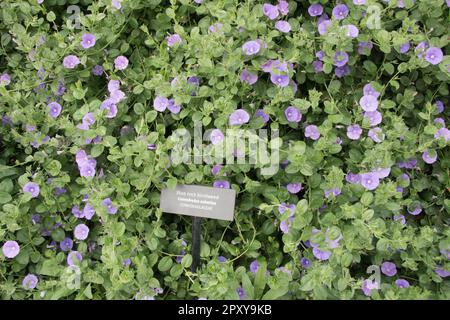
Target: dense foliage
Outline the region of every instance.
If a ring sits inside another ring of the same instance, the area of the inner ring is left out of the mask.
[[[449,75],[449,0],[342,0],[338,1],[180,0],[1,0],[0,5],[0,221],[0,296],[4,299],[278,299],[450,299],[450,238]],[[206,144],[220,144],[227,127],[280,129],[280,170],[267,177],[256,165],[171,164],[172,132],[182,127],[191,130],[197,120],[207,129],[218,129]],[[233,188],[237,191],[235,221],[203,220],[202,227],[201,264],[198,272],[190,272],[191,222],[188,217],[162,213],[159,207],[160,190],[180,183]]]

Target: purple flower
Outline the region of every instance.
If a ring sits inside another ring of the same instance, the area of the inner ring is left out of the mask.
[[[257,109],[255,112],[255,117],[261,117],[263,119],[264,123],[267,123],[268,122],[270,118],[269,117],[264,111],[263,109]]]
[[[309,125],[305,127],[305,137],[311,138],[313,140],[317,140],[320,138],[320,134],[317,126],[313,125]]]
[[[438,100],[436,102],[435,100],[435,105],[437,114],[439,114],[443,112],[445,108],[444,103],[442,101]]]
[[[323,62],[318,60],[317,60],[312,63],[312,64],[315,72],[318,73],[323,71]]]
[[[332,195],[335,197],[336,197],[341,194],[341,190],[337,188],[330,188],[332,189],[328,189],[324,191],[324,196],[327,198],[329,198],[331,194]]]
[[[342,4],[340,4],[335,7],[334,7],[332,12],[333,16],[336,20],[341,20],[348,16],[349,11],[346,5]]]
[[[248,122],[250,118],[249,114],[243,109],[236,109],[229,117],[229,124],[232,125],[240,125],[244,124]]]
[[[74,230],[74,235],[75,239],[80,240],[84,240],[88,237],[89,233],[89,228],[84,224],[80,224],[76,226]]]
[[[83,258],[80,252],[76,251],[72,251],[68,254],[67,259],[67,263],[69,266],[73,266],[79,264],[83,259]]]
[[[381,128],[377,127],[376,127],[369,130],[368,135],[374,142],[379,143],[383,141],[385,137],[384,133],[383,133]]]
[[[300,261],[300,263],[305,269],[309,269],[311,265],[311,261],[305,257],[302,257]]]
[[[422,212],[422,208],[420,204],[414,202],[412,206],[407,208],[408,213],[415,216],[420,214]]]
[[[0,85],[4,85],[5,86],[10,84],[11,80],[10,76],[8,75],[10,74],[4,73],[0,75]]]
[[[350,74],[351,70],[349,66],[347,65],[346,65],[342,67],[336,67],[335,70],[335,75],[339,78],[341,78],[349,74]]]
[[[82,119],[82,124],[78,125],[77,127],[82,130],[88,130],[91,124],[92,126],[96,121],[93,113],[89,112],[85,114]]]
[[[446,270],[441,266],[437,266],[436,270],[435,268],[436,275],[437,273],[440,277],[445,278],[449,277],[450,275],[450,271]]]
[[[102,204],[106,207],[109,214],[116,214],[118,210],[118,208],[114,206],[111,199],[109,198],[107,198],[102,201]]]
[[[127,258],[123,260],[122,263],[123,266],[126,267],[130,266],[132,262],[130,258]]]
[[[11,259],[15,257],[19,254],[20,250],[20,248],[19,244],[15,241],[12,241],[10,240],[5,242],[2,248],[2,253],[3,251],[4,256]]]
[[[169,103],[167,107],[167,108],[170,112],[174,114],[178,114],[181,110],[181,105],[178,105],[176,104],[174,99],[169,99]]]
[[[404,54],[408,52],[410,48],[410,43],[408,40],[407,42],[400,46],[399,51],[400,53]]]
[[[285,87],[289,85],[290,79],[288,75],[278,74],[272,73],[270,79],[272,83],[276,85],[281,87]]]
[[[449,141],[450,141],[450,130],[446,128],[440,128],[437,132],[434,137],[436,139],[440,139],[438,138],[443,137],[446,142]]]
[[[288,6],[288,2],[284,0],[280,0],[277,5],[278,9],[282,15],[287,15],[289,12]]]
[[[168,107],[170,103],[169,104],[169,99],[165,98],[166,97],[157,96],[154,101],[153,105],[154,109],[160,112],[161,112],[165,111],[167,107]]]
[[[78,206],[74,206],[71,211],[72,211],[72,214],[77,218],[82,218],[84,217],[83,213]]]
[[[113,7],[114,7],[119,10],[121,9],[121,1],[123,0],[112,0],[111,2]]]
[[[39,193],[40,193],[40,189],[38,184],[31,182],[27,182],[23,187],[23,192],[28,193],[30,193],[32,198],[34,198],[38,197]]]
[[[345,25],[341,27],[346,30],[346,35],[350,38],[357,38],[359,34],[359,30],[356,26],[352,24],[347,24],[349,25]]]
[[[330,20],[324,20],[318,23],[318,31],[321,36],[323,36],[327,34],[328,30],[328,28],[332,25],[332,21]]]
[[[403,279],[397,279],[395,282],[396,286],[399,288],[408,288],[409,286],[409,282],[407,280]]]
[[[95,214],[96,213],[94,207],[87,203],[84,208],[83,211],[83,217],[88,220],[91,220],[92,218]]]
[[[300,183],[289,183],[286,187],[289,193],[294,194],[296,194],[302,190],[302,184]]]
[[[317,248],[318,247],[313,247],[313,250],[312,250],[314,257],[318,259],[319,260],[324,261],[329,259],[332,253],[329,251],[323,251]]]
[[[333,62],[334,60],[334,65],[338,67],[342,67],[346,65],[348,61],[348,55],[346,52],[342,51],[337,51],[334,55]]]
[[[70,251],[72,249],[73,245],[73,240],[70,238],[64,238],[60,243],[60,249],[63,251]]]
[[[227,259],[223,256],[219,256],[218,259],[219,262],[223,263],[227,261]]]
[[[394,276],[397,272],[396,266],[394,263],[390,262],[383,262],[381,266],[381,272],[387,276]]]
[[[85,163],[79,166],[80,174],[83,177],[94,177],[96,172],[96,171],[95,167],[87,163]]]
[[[379,179],[382,179],[388,177],[390,173],[391,169],[391,168],[387,167],[389,168],[377,168],[376,170],[372,171],[372,173],[377,175]]]
[[[214,175],[218,175],[220,171],[223,166],[224,165],[218,164],[217,164],[213,166],[211,170],[211,173]]]
[[[361,128],[358,124],[354,124],[347,127],[347,137],[352,140],[358,140],[360,137],[362,133],[362,129]]]
[[[352,173],[353,172],[349,172],[346,176],[345,178],[347,182],[352,184],[356,184],[361,182],[361,175]]]
[[[243,300],[245,297],[245,292],[243,288],[242,287],[238,287],[236,290],[237,293],[240,299]]]
[[[170,35],[166,38],[168,47],[172,47],[176,45],[176,44],[180,44],[182,41],[181,36],[177,34],[173,34],[171,35]]]
[[[249,56],[257,54],[260,51],[261,47],[260,42],[256,40],[252,40],[243,44],[242,49],[242,50],[244,54]]]
[[[223,25],[222,23],[217,23],[212,25],[207,29],[212,33],[218,32],[222,29]]]
[[[361,55],[370,55],[371,51],[373,47],[373,43],[369,41],[370,42],[359,42],[358,47],[358,53]]]
[[[251,272],[254,273],[256,273],[259,268],[259,264],[257,260],[255,260],[251,262],[250,267],[249,267]]]
[[[369,173],[365,173],[360,175],[361,177],[361,184],[365,189],[369,190],[373,190],[377,188],[379,184],[379,179],[378,175],[370,172]]]
[[[366,112],[363,114],[365,118],[367,118],[369,121],[371,126],[375,126],[381,123],[382,121],[382,114],[378,111],[374,111],[370,112]]]
[[[302,118],[302,115],[300,111],[296,108],[292,106],[290,106],[286,108],[284,112],[286,119],[290,122],[300,122]]]
[[[269,18],[271,20],[272,20],[276,19],[279,15],[279,11],[278,7],[270,4],[265,3],[263,6],[263,14]]]
[[[353,3],[356,5],[362,5],[366,4],[366,0],[353,0]]]
[[[432,150],[427,150],[423,152],[422,157],[423,161],[428,164],[432,164],[436,162],[437,158],[437,154],[436,151]]]
[[[49,113],[52,118],[57,118],[59,115],[62,109],[61,105],[59,103],[55,102],[52,102],[48,104],[47,107],[49,109]]]
[[[405,216],[400,214],[401,215],[395,215],[393,218],[394,221],[399,221],[400,223],[400,224],[404,225],[406,224],[406,220]]]
[[[371,296],[371,292],[372,290],[376,290],[380,288],[379,284],[375,281],[370,279],[367,279],[363,281],[362,287],[363,293],[367,296]]]
[[[35,289],[39,281],[37,276],[33,274],[27,274],[29,275],[25,276],[22,282],[22,287],[26,290],[30,290]]]
[[[415,53],[417,54],[418,58],[424,58],[425,56],[425,52],[429,47],[429,45],[427,41],[422,41],[417,45],[415,49]]]
[[[375,111],[378,107],[378,101],[376,97],[371,95],[366,95],[362,96],[359,102],[360,105],[363,110],[366,111],[370,112]]]
[[[218,180],[214,182],[213,185],[214,188],[220,188],[229,189],[230,187],[230,183],[228,181],[224,180]]]
[[[441,49],[436,47],[431,47],[427,49],[425,53],[425,60],[432,64],[432,65],[436,65],[440,63],[443,59],[443,53]]]
[[[224,140],[224,135],[220,129],[213,129],[211,132],[210,139],[212,144],[215,145],[219,143]]]
[[[246,69],[244,69],[241,74],[240,79],[241,82],[245,82],[249,84],[250,85],[252,85],[257,82],[258,78],[258,75],[256,74],[251,73]]]
[[[96,39],[94,35],[92,34],[87,33],[82,35],[82,39],[80,43],[83,48],[86,49],[90,48],[94,46],[96,42]]]
[[[101,76],[103,73],[103,67],[100,65],[95,65],[92,69],[92,74],[97,76]]]
[[[127,67],[129,63],[128,59],[124,56],[118,56],[114,61],[115,68],[118,70],[125,70]]]
[[[108,100],[103,101],[100,107],[100,110],[107,110],[107,114],[104,116],[107,118],[115,118],[117,114],[118,110],[116,104],[110,99],[106,99]]]
[[[291,30],[291,25],[286,21],[285,21],[280,20],[275,23],[275,28],[281,32],[286,33],[290,32]]]
[[[309,6],[308,10],[308,14],[312,17],[318,16],[322,15],[323,11],[323,7],[319,4],[313,4]]]
[[[72,69],[76,67],[80,62],[79,58],[77,56],[73,55],[68,55],[63,59],[63,63],[64,67],[68,69]]]

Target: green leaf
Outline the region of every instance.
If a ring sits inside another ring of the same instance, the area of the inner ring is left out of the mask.
[[[158,266],[158,270],[162,271],[160,272],[165,272],[169,270],[172,266],[173,262],[171,257],[167,256],[165,256],[159,261]]]
[[[0,204],[4,204],[9,202],[13,199],[12,198],[10,194],[3,191],[0,191]]]

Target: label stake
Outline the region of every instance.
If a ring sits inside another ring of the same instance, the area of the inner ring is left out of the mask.
[[[200,261],[200,241],[201,235],[200,231],[201,219],[200,217],[192,217],[192,258],[193,258],[191,266],[191,271],[194,272],[196,271]]]

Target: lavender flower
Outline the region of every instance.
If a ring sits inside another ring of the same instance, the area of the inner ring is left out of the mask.
[[[290,122],[300,122],[302,118],[302,115],[300,111],[296,108],[292,106],[290,106],[286,108],[284,112],[286,119]]]
[[[360,175],[361,177],[361,184],[365,189],[369,190],[373,190],[377,188],[379,184],[379,178],[376,174],[369,172],[370,173],[365,173]]]
[[[437,155],[436,151],[432,150],[427,150],[423,152],[422,157],[423,161],[428,164],[432,164],[436,162],[437,160]]]
[[[224,139],[224,135],[220,129],[213,129],[211,132],[210,139],[212,144],[215,145],[223,141]]]
[[[109,198],[107,198],[103,200],[102,203],[106,208],[109,214],[116,214],[118,210],[118,208],[114,206],[111,199]]]
[[[232,125],[240,125],[244,124],[248,122],[250,118],[249,114],[243,109],[236,109],[229,117],[229,124]]]
[[[422,209],[421,205],[417,203],[413,203],[413,205],[407,208],[408,213],[415,216],[419,215],[422,211]]]
[[[256,40],[251,40],[253,41],[249,41],[243,44],[242,49],[242,50],[244,54],[249,56],[257,54],[260,51],[261,47],[260,43]]]
[[[257,272],[259,268],[259,264],[257,260],[255,260],[251,262],[250,267],[249,267],[251,272],[254,273],[256,273]]]
[[[313,4],[309,6],[308,10],[308,14],[312,17],[314,17],[322,15],[323,11],[323,7],[319,4]]]
[[[8,75],[10,74],[4,73],[0,75],[0,85],[2,86],[6,86],[10,84],[11,80],[10,76]]]
[[[439,114],[443,112],[445,108],[444,103],[442,101],[438,100],[436,102],[435,100],[435,105],[437,114]]]
[[[383,133],[381,128],[377,127],[374,128],[369,130],[368,135],[374,142],[379,143],[383,141],[385,137],[384,133]]]
[[[161,112],[165,111],[167,107],[168,107],[170,103],[169,104],[169,99],[165,98],[166,97],[157,96],[154,101],[153,106],[155,110]]]
[[[371,51],[373,48],[373,44],[370,40],[369,42],[359,42],[358,47],[358,53],[361,55],[370,55]]]
[[[289,85],[290,80],[288,75],[278,74],[272,73],[270,79],[273,84],[275,84],[280,87],[285,87]]]
[[[223,263],[227,261],[227,259],[223,256],[219,256],[218,259],[219,262]]]
[[[228,181],[224,180],[218,180],[214,182],[213,185],[214,188],[220,188],[229,189],[230,187],[230,183]]]
[[[336,20],[341,20],[348,16],[349,11],[346,5],[342,4],[340,4],[333,8],[332,12],[333,16]]]
[[[435,268],[435,273],[439,275],[442,278],[446,278],[450,276],[450,271],[446,270],[441,266],[437,266],[436,270]]]
[[[68,55],[70,56],[66,56],[63,60],[63,64],[65,68],[70,69],[74,69],[79,63],[80,65],[80,61],[78,57],[74,55]]]
[[[223,167],[223,165],[219,164],[215,165],[214,165],[211,170],[211,173],[216,176],[217,175],[218,175],[220,171]]]
[[[67,264],[70,266],[78,265],[83,259],[83,258],[80,252],[76,251],[72,251],[68,254],[67,259]]]
[[[395,215],[393,218],[394,221],[399,221],[400,223],[400,224],[404,225],[406,224],[406,220],[405,216],[400,214],[401,215]]]
[[[94,207],[92,206],[88,203],[87,202],[83,210],[83,217],[88,220],[91,220],[92,218],[95,214],[96,213]]]
[[[300,263],[305,269],[309,269],[311,265],[311,261],[305,257],[302,257],[300,261]]]
[[[92,34],[87,33],[82,35],[82,39],[80,43],[83,48],[86,49],[90,48],[94,46],[96,42],[96,39],[94,35]]]
[[[268,122],[270,118],[269,119],[269,115],[266,114],[263,109],[257,109],[255,112],[255,117],[261,117],[263,119],[264,123],[267,123]]]
[[[286,21],[280,21],[282,20],[275,22],[275,28],[281,32],[285,33],[289,33],[291,30],[291,25]]]
[[[399,49],[399,52],[403,54],[407,53],[410,49],[410,43],[408,40],[407,42],[401,45]]]
[[[332,21],[330,20],[324,20],[318,23],[318,31],[321,36],[323,36],[327,34],[328,30],[328,28],[332,25]]]
[[[256,74],[251,73],[246,69],[244,69],[241,74],[240,79],[241,82],[245,82],[249,84],[250,85],[252,85],[257,82],[258,78],[258,75]]]
[[[80,224],[76,226],[74,230],[74,235],[75,239],[80,240],[84,240],[88,237],[89,233],[89,228],[84,224]]]
[[[26,290],[30,290],[35,289],[39,281],[37,276],[33,274],[27,274],[29,275],[25,276],[22,282],[22,287]]]
[[[64,238],[60,243],[60,249],[65,252],[66,251],[70,251],[72,249],[73,245],[73,240],[70,238]]]
[[[371,296],[371,294],[372,290],[376,290],[380,289],[380,287],[378,283],[375,280],[367,279],[363,281],[362,287],[363,293],[367,296]]]
[[[52,102],[48,104],[47,107],[49,110],[49,115],[53,118],[57,118],[61,112],[62,108],[62,106],[57,102]]]
[[[9,240],[10,241],[6,241],[2,247],[2,251],[4,256],[11,259],[15,257],[19,254],[20,250],[20,248],[19,244],[15,241]]]
[[[34,198],[38,197],[39,193],[40,193],[40,189],[38,184],[31,182],[29,182],[25,184],[23,188],[23,192],[28,193],[30,193],[32,198]]]
[[[362,5],[366,4],[366,0],[353,0],[353,3],[356,5]]]
[[[318,140],[320,137],[320,133],[317,126],[313,125],[309,125],[305,127],[305,137],[311,138],[313,140]]]
[[[296,194],[302,190],[302,184],[300,183],[289,183],[286,187],[289,193],[294,194]]]
[[[366,111],[370,112],[375,111],[378,107],[378,101],[376,97],[371,95],[366,95],[362,96],[359,102],[360,105],[363,110]]]
[[[323,71],[323,62],[318,60],[317,60],[312,63],[312,64],[315,72],[318,73]]]
[[[366,112],[362,115],[369,120],[371,126],[375,126],[381,123],[382,121],[382,114],[378,111],[374,111],[370,112]]]
[[[114,61],[115,68],[118,70],[125,70],[127,67],[129,63],[128,59],[124,56],[118,56]]]
[[[342,67],[342,66],[346,65],[349,59],[349,57],[347,53],[342,51],[337,51],[339,52],[336,52],[333,59],[334,63],[334,65],[338,67]]]
[[[178,114],[181,110],[181,105],[178,105],[176,104],[174,99],[169,99],[169,103],[167,107],[167,108],[170,112],[174,114]]]
[[[348,24],[341,27],[342,28],[346,30],[346,33],[347,37],[352,38],[357,38],[359,34],[359,30],[356,26],[352,24]]]
[[[313,246],[313,251],[312,251],[315,258],[317,258],[319,260],[324,261],[329,259],[332,253],[329,251],[325,251],[318,249],[320,248],[314,247]]]
[[[177,34],[174,34],[170,35],[166,38],[167,42],[167,44],[170,48],[176,45],[176,44],[180,44],[182,41],[181,36]]]
[[[436,65],[440,63],[443,59],[443,53],[441,49],[436,47],[431,47],[427,49],[425,53],[425,60],[432,64],[432,65]]]
[[[97,76],[101,76],[103,73],[103,67],[100,65],[95,65],[92,69],[92,74]]]
[[[279,11],[278,7],[270,4],[265,3],[263,6],[263,14],[269,18],[271,20],[272,20],[276,19],[279,15]]]
[[[360,137],[362,133],[362,129],[361,128],[358,124],[354,124],[347,127],[347,137],[352,140],[358,140]]]
[[[243,300],[245,297],[245,292],[243,288],[242,287],[238,287],[236,290],[237,293],[239,297],[239,299]]]
[[[284,0],[280,0],[277,5],[278,9],[282,15],[287,15],[289,12],[288,6],[288,2]]]
[[[352,184],[356,184],[361,182],[361,175],[359,174],[355,174],[351,172],[349,172],[346,176],[345,178],[347,182]]]
[[[394,263],[390,262],[383,262],[381,266],[381,272],[387,276],[394,276],[397,272],[396,266]]]
[[[439,139],[439,138],[443,137],[446,142],[449,141],[450,141],[450,130],[446,128],[440,128],[434,136],[435,139]]]
[[[409,283],[407,280],[403,279],[397,279],[395,282],[396,286],[399,288],[408,288],[410,284]]]

